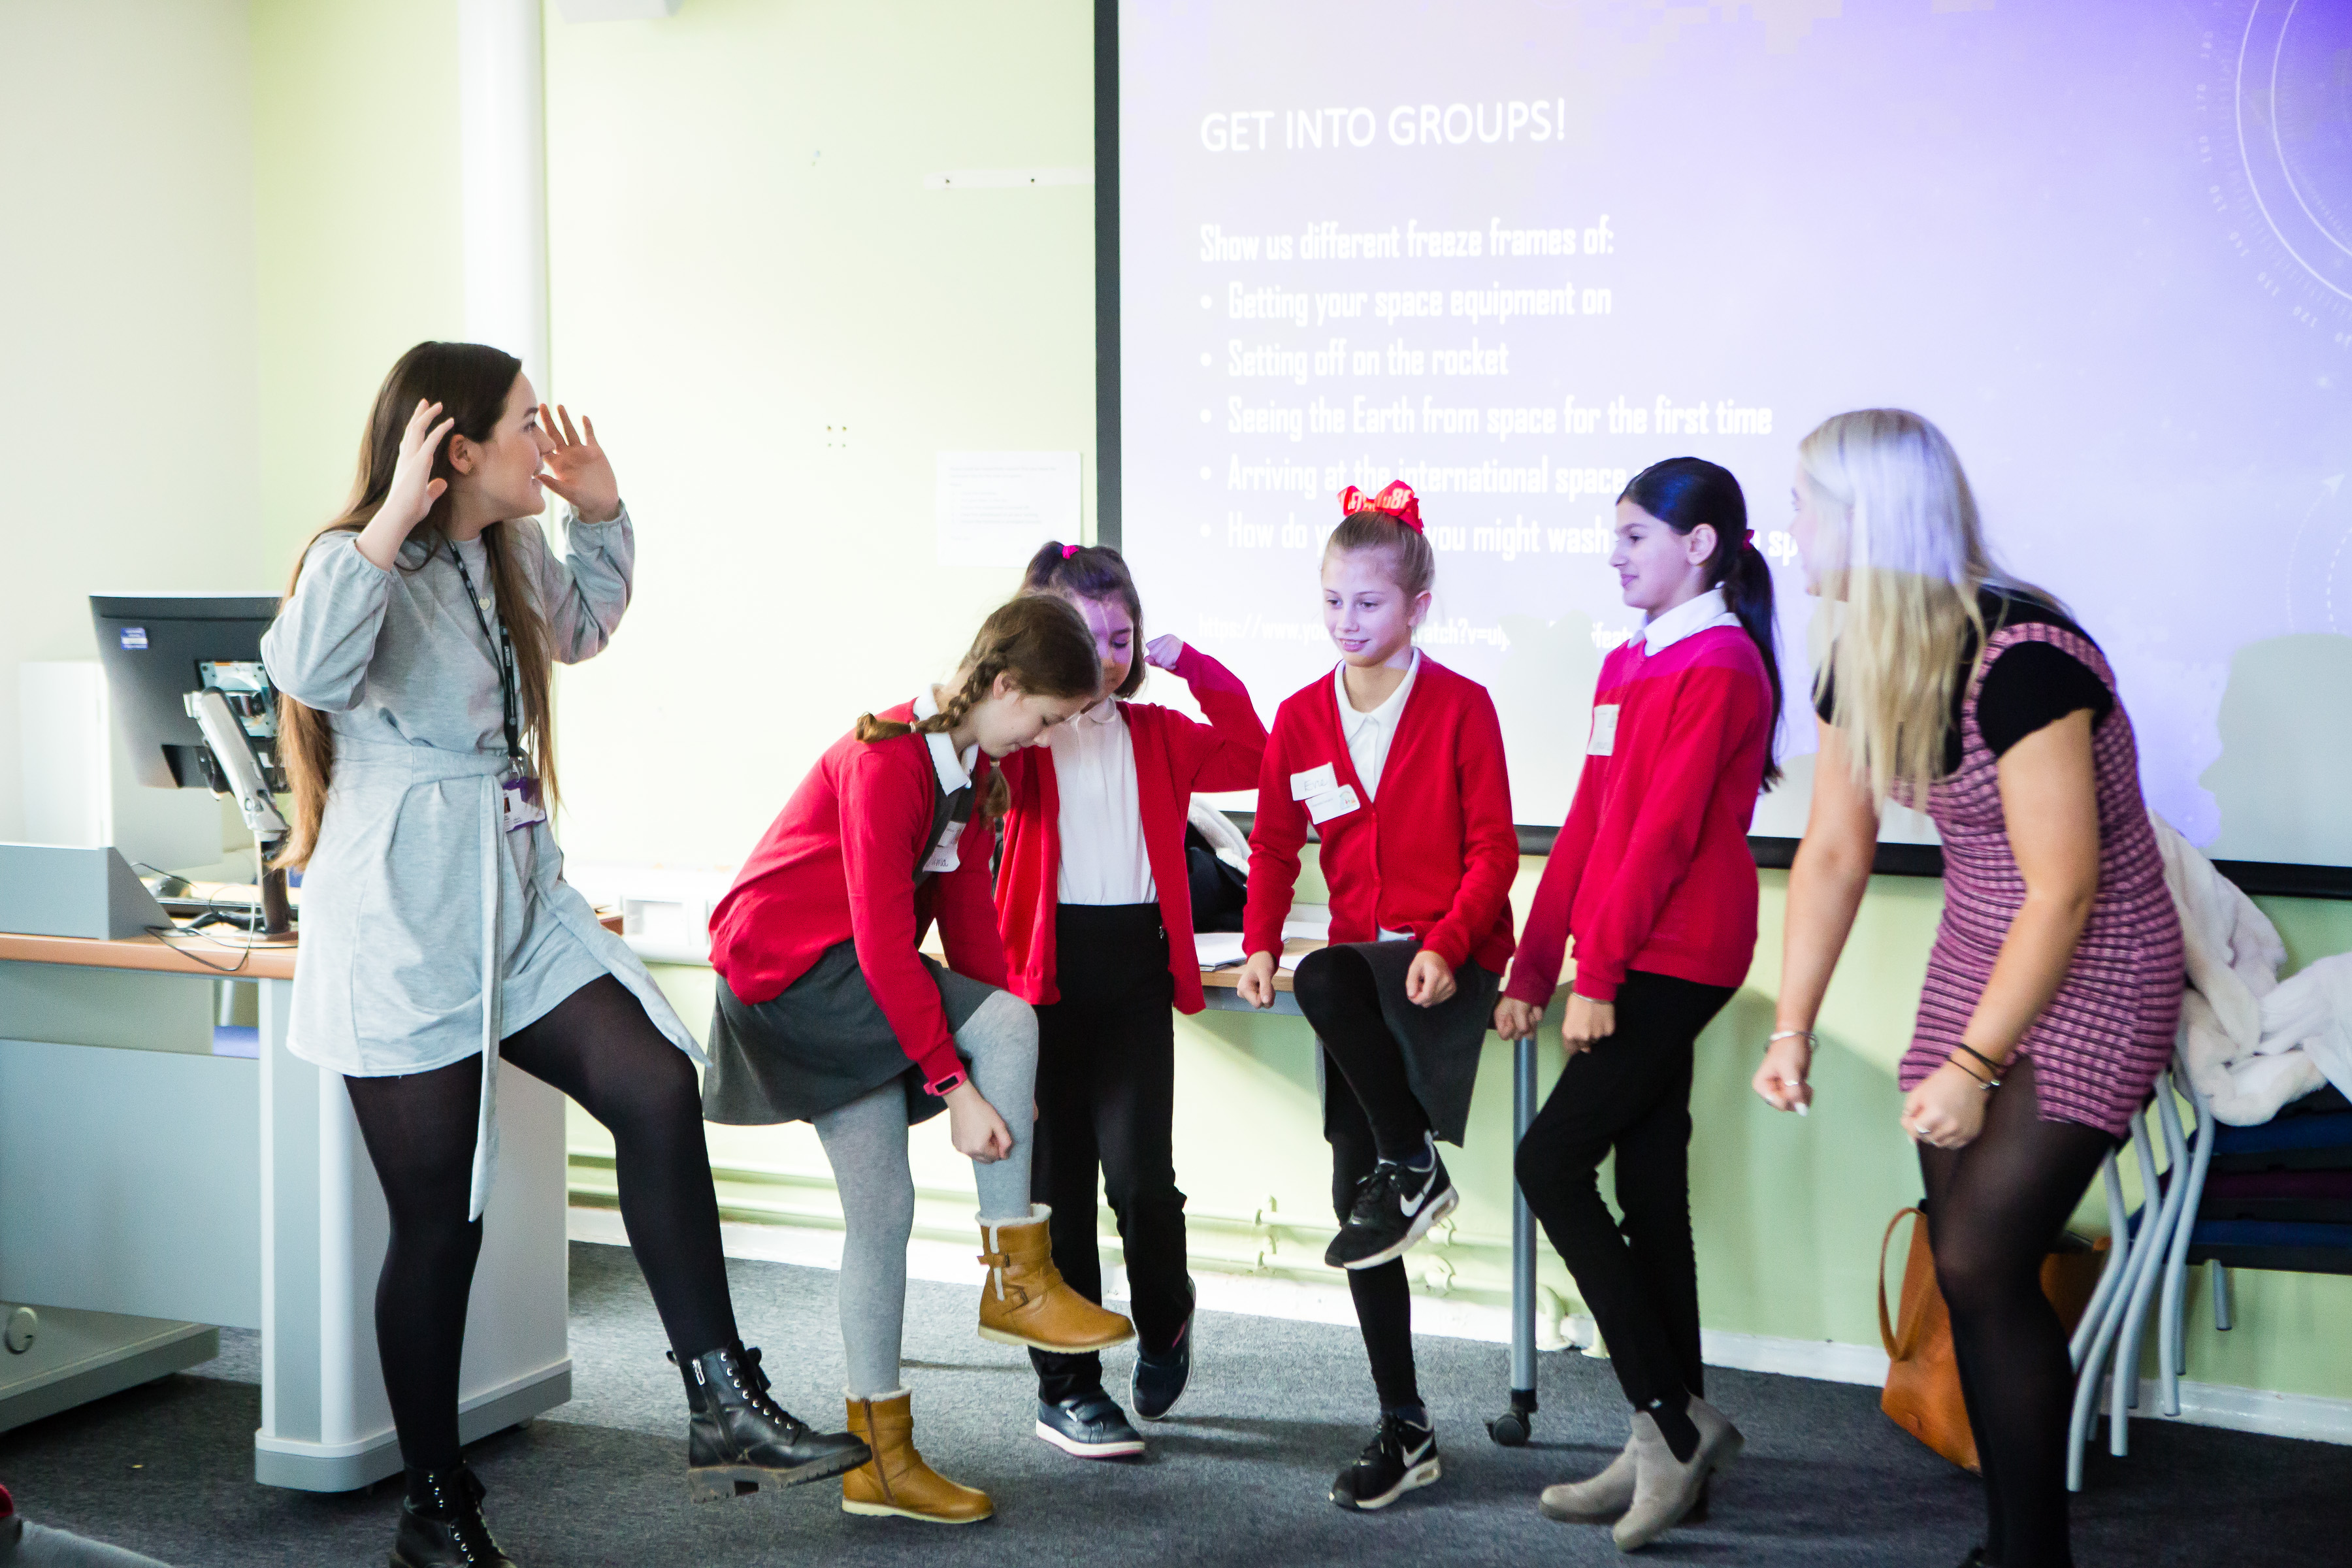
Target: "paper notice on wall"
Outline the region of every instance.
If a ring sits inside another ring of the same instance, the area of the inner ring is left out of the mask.
[[[942,565],[1020,566],[1048,539],[1073,544],[1081,541],[1079,453],[1073,451],[937,452],[936,457],[937,558]]]

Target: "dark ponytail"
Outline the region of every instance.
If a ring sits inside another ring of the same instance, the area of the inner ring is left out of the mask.
[[[1776,759],[1783,696],[1777,658],[1773,583],[1767,562],[1750,540],[1744,495],[1735,477],[1724,467],[1692,457],[1678,457],[1651,465],[1634,477],[1617,499],[1632,502],[1683,536],[1703,524],[1713,527],[1718,542],[1706,564],[1707,586],[1722,590],[1727,605],[1759,649],[1771,691],[1772,717],[1763,783],[1768,790],[1782,777]]]

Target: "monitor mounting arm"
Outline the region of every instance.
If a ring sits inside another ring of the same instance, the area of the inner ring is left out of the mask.
[[[284,871],[269,868],[270,858],[290,830],[268,786],[263,768],[239,720],[219,690],[205,689],[185,694],[185,711],[198,722],[223,777],[228,781],[246,825],[255,834],[259,858],[259,880],[264,935],[284,935],[291,927]]]

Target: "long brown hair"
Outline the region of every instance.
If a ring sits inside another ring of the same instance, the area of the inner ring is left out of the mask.
[[[1118,601],[1128,610],[1133,628],[1129,671],[1111,696],[1129,698],[1142,686],[1149,669],[1143,655],[1145,637],[1139,596],[1120,552],[1110,546],[1066,545],[1051,540],[1034,554],[1024,571],[1024,592],[1056,595],[1070,600]]]
[[[914,733],[943,733],[953,730],[979,702],[989,697],[999,675],[1022,694],[1050,699],[1091,698],[1099,693],[1102,671],[1092,634],[1075,606],[1054,595],[1024,595],[1002,605],[984,620],[936,714],[912,721],[879,720],[870,712],[860,716],[853,732],[858,740],[868,743]],[[984,820],[992,821],[1009,807],[1009,793],[1001,771],[993,769],[983,807]]]
[[[440,402],[454,428],[436,450],[433,473],[454,488],[459,477],[450,463],[449,447],[457,435],[480,443],[490,439],[519,379],[522,362],[500,350],[482,344],[427,342],[409,349],[393,366],[377,395],[361,445],[353,490],[342,512],[313,535],[298,558],[287,595],[290,600],[312,546],[331,533],[360,531],[376,514],[389,492],[404,430],[418,403]],[[495,598],[512,641],[520,691],[522,743],[551,815],[560,799],[554,756],[550,633],[530,567],[530,553],[547,548],[534,518],[492,524],[481,533]],[[295,821],[277,866],[299,868],[313,851],[334,766],[333,738],[324,715],[282,692],[278,696],[279,754],[294,793]],[[445,527],[455,498],[446,489],[409,538],[426,547],[424,555],[400,568],[414,573],[446,547]]]

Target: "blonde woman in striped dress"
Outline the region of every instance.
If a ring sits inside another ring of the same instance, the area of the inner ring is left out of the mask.
[[[2038,1283],[2042,1258],[2170,1056],[2182,986],[2182,942],[2138,781],[2134,735],[2104,654],[2054,598],[2006,576],[1988,557],[1968,482],[1949,442],[1927,420],[1898,410],[1864,410],[1831,418],[1801,445],[1793,528],[1811,588],[1828,602],[1818,618],[1820,753],[1807,831],[1790,876],[1779,1016],[1754,1088],[1781,1110],[1807,1102],[1812,1023],[1868,879],[1880,808],[1890,798],[1927,812],[1944,841],[1946,899],[1911,1045],[1901,1064],[1902,1126],[1918,1142],[1937,1279],[1948,1306],[1965,1401],[1981,1456],[1989,1513],[1987,1539],[1965,1562],[2020,1568],[2070,1565],[2063,1458],[2073,1383],[2064,1333]]]

